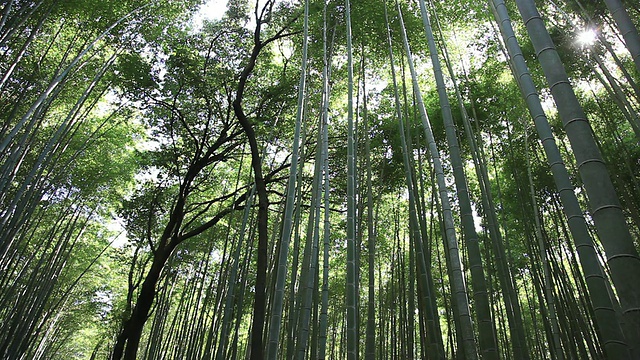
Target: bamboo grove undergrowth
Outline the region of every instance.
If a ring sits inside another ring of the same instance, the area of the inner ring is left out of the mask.
[[[4,359],[507,359],[634,359],[640,356],[640,92],[640,7],[632,1],[528,0],[446,1],[424,0],[270,0],[217,2],[4,0],[0,5],[0,355]]]

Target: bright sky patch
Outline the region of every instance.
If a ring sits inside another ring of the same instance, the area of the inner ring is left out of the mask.
[[[195,15],[193,19],[193,23],[196,29],[200,29],[204,20],[208,20],[212,21],[221,19],[227,9],[228,0],[208,0],[201,6]]]

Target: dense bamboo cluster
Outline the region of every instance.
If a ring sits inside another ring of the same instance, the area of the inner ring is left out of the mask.
[[[6,0],[0,11],[0,356],[5,359],[429,359],[634,359],[640,356],[640,72],[639,6],[619,0],[601,2],[509,0],[435,2],[431,0],[290,0],[230,1],[214,19],[198,20],[207,2],[104,1]],[[594,38],[578,43],[576,28],[591,29]]]

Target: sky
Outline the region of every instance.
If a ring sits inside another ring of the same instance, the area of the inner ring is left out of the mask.
[[[194,23],[196,27],[200,27],[204,19],[210,20],[214,20],[222,18],[227,7],[227,0],[207,0],[204,5],[201,6],[199,10],[194,17]]]

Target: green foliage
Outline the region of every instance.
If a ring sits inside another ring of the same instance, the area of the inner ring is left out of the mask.
[[[0,26],[0,132],[2,141],[17,130],[0,154],[2,242],[0,248],[0,322],[9,335],[0,335],[0,347],[14,345],[26,338],[22,357],[64,359],[108,357],[116,337],[135,306],[143,282],[164,241],[180,239],[160,273],[139,353],[149,359],[161,353],[174,358],[206,358],[219,343],[219,327],[231,266],[238,266],[228,355],[244,356],[248,344],[256,276],[256,207],[252,211],[244,235],[239,232],[246,192],[253,186],[247,142],[232,108],[239,77],[254,47],[254,1],[230,1],[223,19],[205,22],[202,29],[194,29],[186,22],[203,1],[45,1],[28,17],[29,1],[14,1],[6,23]],[[527,170],[531,172],[550,261],[556,261],[555,296],[569,328],[573,316],[592,333],[596,326],[572,251],[564,244],[567,224],[559,211],[556,185],[484,2],[435,1],[429,6],[443,30],[438,46],[447,46],[474,134],[483,153],[510,268],[520,289],[518,295],[525,313],[523,323],[542,360],[550,349],[544,333],[548,322],[541,310],[540,268]],[[417,293],[409,293],[410,251],[408,204],[404,164],[387,51],[384,9],[395,10],[393,1],[351,1],[357,130],[357,234],[365,235],[368,221],[375,221],[377,358],[409,358],[405,347],[412,343],[416,357],[425,347],[418,333],[425,307]],[[277,1],[262,23],[262,41],[285,29],[284,36],[263,49],[247,82],[242,105],[256,133],[269,193],[269,292],[272,286],[281,229],[281,211],[286,194],[282,172],[290,164],[302,46],[302,23],[300,1]],[[593,72],[594,58],[575,44],[575,29],[553,4],[538,1],[551,35],[587,113],[636,241],[640,228],[640,149],[616,97],[606,92]],[[346,285],[345,201],[347,190],[347,76],[344,3],[336,0],[326,3],[331,72],[329,113],[330,249],[328,344],[333,357],[342,358]],[[421,125],[406,72],[398,16],[390,10],[393,47],[403,109],[409,132],[426,237],[442,330],[454,332],[456,326],[444,316],[451,310],[451,289],[432,184],[432,170]],[[306,128],[296,231],[304,235],[317,143],[318,120],[322,114],[323,1],[311,1],[308,77],[303,120]],[[438,147],[445,150],[445,130],[416,1],[400,2],[419,74],[419,81]],[[546,89],[544,77],[520,19],[515,19],[516,35],[540,93],[582,206],[587,209],[582,180],[575,171],[569,141]],[[481,219],[480,243],[502,353],[509,357],[511,334],[504,321],[505,293],[497,280],[496,260],[486,217]],[[473,206],[481,216],[487,214],[471,157],[472,146],[463,137],[460,109],[452,107]],[[638,112],[637,94],[602,45],[595,44],[592,49],[601,56],[629,100],[629,109]],[[585,14],[572,1],[559,4],[575,21],[588,17],[601,24],[609,15],[603,4],[584,1]],[[371,159],[375,220],[365,215],[365,156]],[[72,67],[74,59],[107,28],[129,14]],[[359,302],[364,304],[368,274],[359,266]],[[363,72],[366,79],[368,133],[364,133]],[[242,235],[244,240],[238,265],[230,258]],[[369,252],[364,244],[355,244],[361,266]],[[446,186],[451,187],[447,151],[440,151],[445,163]],[[578,345],[567,335],[561,346],[569,353]],[[18,334],[17,325],[33,320],[34,327]],[[124,231],[119,238],[109,223],[123,223]],[[286,283],[286,294],[299,292],[298,283]],[[620,52],[622,64],[631,70],[634,64]],[[453,86],[445,73],[448,94],[453,101]],[[228,210],[215,225],[207,227],[210,220]],[[600,353],[603,345],[594,340],[593,353]],[[606,26],[602,27],[607,39],[616,38]],[[364,154],[364,139],[370,140],[370,153]],[[416,332],[409,342],[410,318]],[[183,235],[204,228],[184,242]],[[54,80],[67,69],[69,73],[54,84]]]

